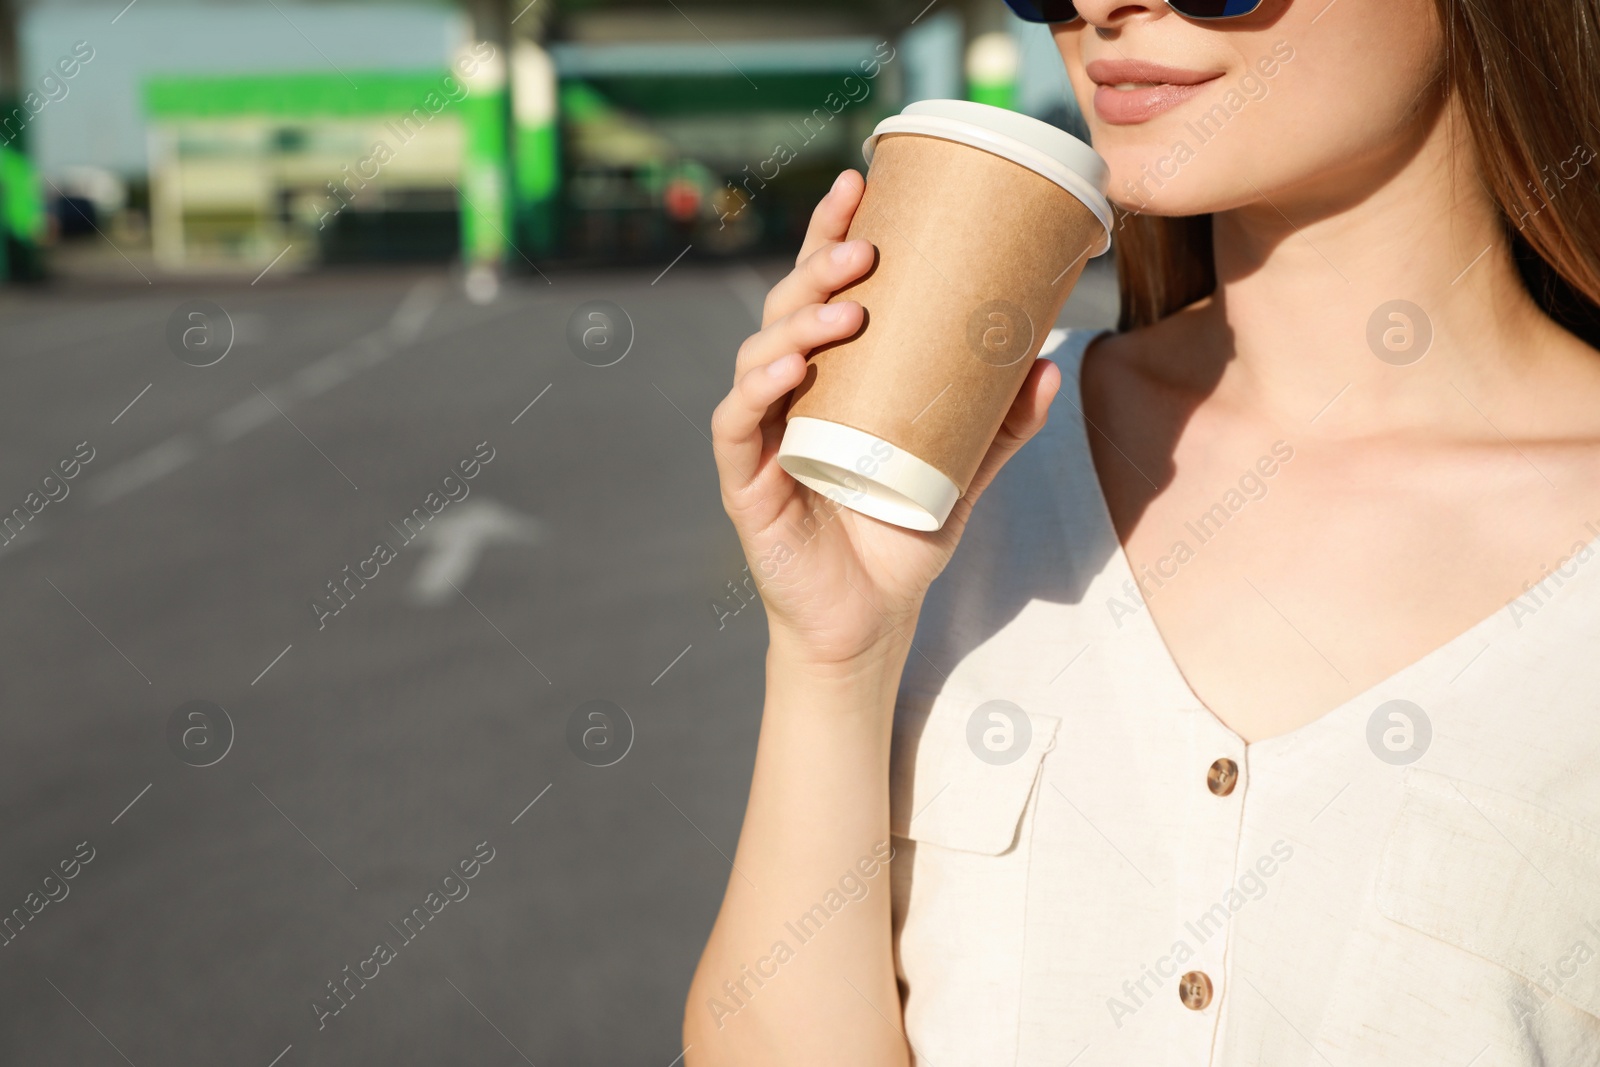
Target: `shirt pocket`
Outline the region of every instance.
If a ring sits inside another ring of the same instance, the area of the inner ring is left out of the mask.
[[[1054,747],[1060,720],[1056,716],[1028,711],[1004,700],[964,698],[960,691],[935,694],[919,692],[903,694],[898,706],[891,760],[891,832],[896,836],[960,851],[995,856],[1008,852],[1014,844],[1044,757]]]
[[[1579,823],[1528,802],[1476,784],[1413,768],[1408,773],[1403,801],[1381,857],[1376,893],[1377,907],[1387,918],[1492,962],[1593,1016],[1600,1017],[1600,835]]]
[[[948,685],[940,693],[909,692],[898,702],[891,760],[890,830],[899,841],[891,871],[894,943],[905,1030],[920,1065],[999,1065],[1015,1063],[1023,994],[1023,960],[1027,943],[1031,846],[1030,812],[1045,755],[1056,744],[1058,717],[1026,712],[1025,726],[1009,720],[1010,709],[971,689]]]

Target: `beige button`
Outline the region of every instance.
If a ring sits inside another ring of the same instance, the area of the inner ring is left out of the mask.
[[[1213,993],[1212,982],[1204,972],[1191,971],[1181,977],[1178,987],[1180,999],[1186,1008],[1197,1011],[1205,1009],[1211,1001]]]
[[[1207,776],[1207,784],[1210,791],[1216,796],[1227,796],[1233,791],[1238,779],[1238,765],[1230,758],[1219,758],[1210,766]]]

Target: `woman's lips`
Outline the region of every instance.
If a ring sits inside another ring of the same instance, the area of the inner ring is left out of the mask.
[[[1113,125],[1124,125],[1141,123],[1178,106],[1201,92],[1207,84],[1221,77],[1221,72],[1189,71],[1141,61],[1123,60],[1096,60],[1087,64],[1086,73],[1097,86],[1093,99],[1094,109],[1101,120]]]

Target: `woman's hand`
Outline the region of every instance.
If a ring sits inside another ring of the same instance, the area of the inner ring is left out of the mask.
[[[826,498],[793,479],[775,460],[784,430],[787,394],[804,379],[807,353],[821,345],[848,337],[860,330],[864,310],[854,300],[825,304],[831,295],[860,278],[875,261],[869,242],[843,240],[865,189],[861,175],[847,169],[815,209],[794,270],[771,289],[765,302],[761,330],[747,338],[737,352],[734,386],[712,415],[712,436],[725,509],[735,525],[767,611],[772,640],[811,663],[853,663],[897,638],[906,644],[927,589],[949,561],[974,504],[1002,466],[1044,424],[1061,372],[1048,360],[1036,360],[971,485],[939,532],[911,531],[862,515]]]

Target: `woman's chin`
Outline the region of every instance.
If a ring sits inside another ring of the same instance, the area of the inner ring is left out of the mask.
[[[1117,145],[1099,149],[1108,166],[1107,198],[1120,209],[1158,216],[1186,216],[1210,213],[1220,208],[1233,206],[1253,198],[1251,169],[1219,153],[1175,155],[1169,146],[1139,145]],[[1259,184],[1265,181],[1259,167],[1252,179]]]
[[[1220,198],[1198,195],[1199,190],[1185,190],[1181,195],[1171,188],[1157,189],[1151,184],[1131,191],[1119,180],[1115,180],[1107,197],[1115,207],[1123,211],[1154,216],[1179,217],[1206,214],[1215,210]]]

